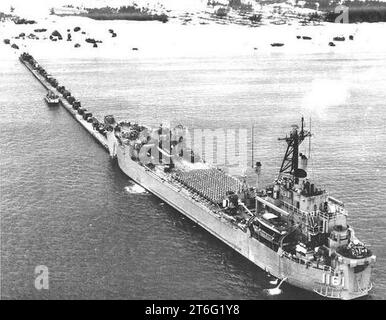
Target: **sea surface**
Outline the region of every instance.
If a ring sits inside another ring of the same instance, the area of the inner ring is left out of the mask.
[[[271,296],[265,290],[273,287],[267,274],[163,202],[129,180],[109,156],[62,107],[50,108],[43,102],[44,89],[15,57],[0,62],[1,270],[1,298],[6,299],[292,299],[320,299],[315,295],[284,284],[280,295]],[[113,114],[118,118],[154,125],[167,121],[182,123],[190,128],[255,128],[254,159],[263,162],[262,177],[264,183],[270,183],[276,176],[286,147],[276,138],[283,137],[303,114],[308,126],[311,115],[313,132],[310,175],[335,197],[344,201],[349,212],[349,223],[355,228],[357,236],[378,256],[373,275],[374,288],[368,299],[386,299],[386,128],[386,56],[378,54],[349,55],[327,54],[270,54],[216,58],[132,59],[119,60],[95,59],[47,59],[38,61],[78,98],[84,106],[100,118],[107,114]],[[46,265],[49,271],[49,290],[35,290],[35,266]]]

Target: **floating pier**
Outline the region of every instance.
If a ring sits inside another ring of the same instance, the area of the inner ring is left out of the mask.
[[[93,124],[84,119],[82,115],[78,111],[78,110],[73,108],[73,103],[70,103],[66,98],[62,93],[58,91],[58,82],[55,87],[49,81],[46,77],[40,73],[47,74],[37,63],[31,56],[32,60],[25,60],[22,55],[19,59],[20,61],[31,73],[47,91],[51,91],[60,97],[60,105],[64,107],[81,126],[101,145],[108,151],[107,138],[95,128]],[[100,121],[97,122],[101,123]]]

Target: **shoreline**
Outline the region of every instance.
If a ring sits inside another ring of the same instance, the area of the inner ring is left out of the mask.
[[[265,25],[255,28],[248,28],[238,25],[220,25],[216,24],[200,25],[182,25],[176,22],[169,22],[165,24],[155,21],[144,22],[115,20],[111,21],[94,20],[82,17],[51,17],[38,19],[36,24],[30,25],[17,25],[9,21],[0,23],[0,28],[2,35],[0,46],[5,50],[11,50],[9,46],[14,43],[21,49],[15,51],[29,51],[41,59],[47,56],[67,57],[122,58],[154,58],[232,56],[245,55],[276,54],[337,53],[354,55],[369,52],[386,52],[386,44],[377,37],[386,30],[386,23],[341,24],[327,23],[320,26],[274,25]],[[53,31],[57,31],[63,36],[62,40],[52,42],[49,38]],[[87,38],[99,41],[96,48],[91,43],[86,43]],[[48,31],[38,33],[33,31],[41,27]],[[40,39],[30,39],[26,37],[32,33]],[[333,37],[344,37],[345,41],[335,41]],[[10,45],[3,43],[4,39],[10,39]],[[110,29],[114,30],[116,37],[111,36]],[[80,31],[74,33],[74,27],[79,27]],[[71,41],[67,41],[67,35],[71,33]],[[275,47],[273,43],[281,43],[284,45]],[[15,39],[21,34],[25,34],[24,38]],[[336,46],[332,47],[328,43],[334,42]],[[79,44],[80,48],[74,48],[75,44]]]

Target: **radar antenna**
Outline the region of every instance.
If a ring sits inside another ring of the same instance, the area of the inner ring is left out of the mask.
[[[289,174],[297,177],[298,173],[299,173],[299,167],[298,163],[299,159],[299,146],[306,138],[311,136],[311,132],[304,129],[304,116],[301,119],[301,127],[300,131],[298,125],[293,125],[292,130],[289,137],[287,136],[284,138],[280,138],[277,140],[283,141],[283,140],[287,142],[287,147],[285,155],[283,159],[279,173],[279,179],[282,174]],[[300,170],[301,171],[305,172],[304,170]]]

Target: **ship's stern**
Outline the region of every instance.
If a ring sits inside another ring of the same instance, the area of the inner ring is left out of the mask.
[[[371,276],[372,278],[372,271],[376,261],[376,257],[368,250],[368,254],[360,258],[349,255],[336,252],[332,260],[332,265],[330,270],[322,271],[321,275],[322,281],[315,282],[313,291],[323,297],[335,299],[350,300],[359,298],[368,295],[373,286]]]
[[[372,270],[374,266],[376,261],[376,257],[374,255],[370,255],[364,258],[358,259],[349,258],[338,254],[337,260],[338,262],[338,266],[337,268],[345,280],[344,288],[341,292],[341,299],[347,300],[354,299],[368,295],[373,286],[371,280]]]

